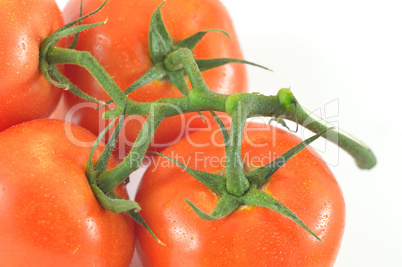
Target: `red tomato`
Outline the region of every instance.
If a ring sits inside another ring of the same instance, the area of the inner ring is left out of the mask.
[[[339,186],[325,163],[310,147],[295,156],[275,173],[266,184],[262,185],[260,189],[278,200],[290,209],[315,233],[324,241],[319,241],[295,223],[281,215],[266,208],[244,206],[226,217],[215,221],[201,220],[185,201],[186,198],[209,214],[218,203],[219,196],[193,178],[173,163],[161,157],[156,157],[144,175],[139,186],[136,198],[142,208],[141,214],[158,236],[167,246],[160,246],[141,226],[137,230],[138,241],[137,250],[144,266],[325,266],[333,266],[343,234],[345,214],[343,197]],[[166,149],[162,153],[176,159],[193,168],[213,173],[224,173],[224,152],[222,136],[218,131],[195,133]],[[247,137],[242,144],[242,156],[247,171],[267,164],[300,142],[299,138],[289,133],[271,126],[249,123],[247,127]]]
[[[153,66],[148,49],[148,33],[151,15],[161,3],[161,0],[143,0],[131,1],[109,0],[103,9],[95,15],[85,20],[84,23],[92,23],[107,20],[107,24],[81,33],[76,49],[88,51],[99,60],[121,89],[125,89],[135,81]],[[200,43],[194,48],[194,56],[199,59],[228,57],[233,58],[243,58],[240,49],[230,18],[226,10],[218,0],[169,0],[161,7],[162,17],[175,43],[201,30],[220,29],[230,33],[231,39],[219,32],[208,33]],[[231,94],[237,92],[245,92],[247,88],[245,66],[241,64],[229,64],[203,73],[204,77],[211,90],[222,93]],[[158,129],[154,138],[153,148],[173,142],[184,135],[184,125],[187,124],[187,129],[205,127],[198,115],[193,113],[164,120]],[[151,83],[137,90],[129,95],[131,99],[142,102],[154,101],[161,98],[183,96],[166,78]],[[66,74],[73,83],[90,95],[103,100],[109,100],[108,96],[93,78],[87,72],[76,66],[66,66]],[[91,108],[81,108],[74,112],[73,121],[97,134],[106,126],[101,117],[104,110],[95,110]],[[146,118],[137,116],[130,119],[126,126],[124,142],[130,148]],[[68,92],[66,92],[57,117],[64,119],[68,111],[78,104],[83,102]],[[66,22],[71,21],[79,16],[79,8],[80,0],[70,0],[63,12]],[[98,0],[85,0],[83,8],[84,15],[96,9],[102,2]]]
[[[130,237],[135,235],[134,221],[127,216],[110,212],[101,207],[90,189],[86,176],[86,162],[93,142],[96,138],[92,133],[80,127],[59,121],[51,120],[38,120],[24,123],[10,128],[0,133],[0,235],[1,243],[0,258],[1,266],[108,266],[129,266],[134,250],[134,240]],[[120,196],[128,198],[123,184],[117,191]],[[108,167],[113,167],[115,161],[111,160]],[[94,157],[96,159],[100,154],[99,148]]]
[[[0,56],[0,97],[1,101],[0,112],[0,131],[1,131],[13,125],[29,120],[48,117],[56,106],[60,98],[62,90],[54,87],[44,78],[39,69],[39,49],[41,42],[44,38],[63,25],[63,19],[60,11],[54,0],[33,0],[29,1],[15,0],[0,0],[0,15],[1,19],[0,28],[0,41],[1,45]]]

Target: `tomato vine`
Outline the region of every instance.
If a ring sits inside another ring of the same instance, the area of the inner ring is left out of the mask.
[[[41,46],[40,63],[42,73],[52,83],[60,87],[64,87],[83,99],[107,105],[114,103],[114,108],[109,110],[104,114],[105,118],[117,118],[109,127],[119,122],[104,151],[95,166],[89,161],[87,167],[88,180],[95,195],[101,204],[107,209],[116,212],[125,212],[153,233],[138,213],[139,207],[137,203],[120,198],[112,191],[133,172],[139,168],[159,124],[166,118],[185,113],[203,111],[224,112],[233,117],[229,132],[218,117],[214,115],[224,134],[227,144],[225,148],[226,160],[225,165],[226,171],[225,176],[207,173],[191,169],[176,161],[174,162],[181,166],[196,179],[222,196],[212,214],[207,214],[188,201],[192,209],[203,219],[214,220],[226,216],[243,204],[256,205],[272,209],[292,220],[319,239],[294,213],[269,195],[258,190],[257,187],[269,179],[281,165],[272,163],[247,173],[240,159],[241,146],[240,145],[244,127],[248,118],[259,116],[279,117],[294,121],[315,133],[314,137],[306,140],[277,159],[286,162],[310,143],[321,136],[336,143],[353,157],[360,168],[370,170],[376,163],[376,158],[369,148],[356,139],[327,123],[317,119],[301,106],[290,90],[286,88],[280,89],[277,95],[269,96],[252,93],[238,93],[231,95],[217,93],[210,90],[204,80],[201,72],[228,63],[245,63],[260,66],[247,61],[227,58],[221,59],[195,60],[192,50],[208,31],[200,32],[174,44],[163,22],[159,6],[152,16],[149,33],[149,50],[154,66],[142,77],[124,90],[120,89],[113,79],[90,53],[67,48],[61,48],[54,45],[62,38],[107,23],[103,22],[86,25],[75,25],[93,12],[68,24],[45,39]],[[116,143],[125,118],[134,115],[144,115],[148,116],[129,154],[114,168],[107,171],[105,167]],[[84,93],[57,70],[57,64],[75,64],[83,67],[89,71],[110,97],[111,101],[106,103]],[[162,78],[168,78],[184,96],[179,97],[165,98],[152,102],[139,102],[128,98],[127,94],[150,82]],[[192,91],[188,88],[184,79],[185,74],[191,82]],[[99,141],[109,128],[98,137]]]

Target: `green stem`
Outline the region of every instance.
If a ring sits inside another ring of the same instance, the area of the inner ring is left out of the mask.
[[[215,111],[226,112],[226,99],[230,96],[209,91],[205,93],[197,89],[192,89],[187,96],[166,98],[161,99],[154,102],[138,102],[128,99],[127,102],[126,115],[139,115],[146,116],[150,113],[152,105],[156,104],[161,105],[170,106],[170,109],[165,111],[166,116],[169,117],[182,114],[191,112],[206,111]],[[118,112],[112,110],[106,114],[116,116],[120,116],[119,112]]]
[[[227,188],[230,193],[237,195],[244,193],[248,186],[242,170],[235,158],[240,156],[240,148],[239,143],[245,122],[245,118],[261,116],[277,117],[285,115],[286,119],[300,123],[308,129],[315,133],[319,133],[329,129],[333,126],[315,118],[300,107],[296,109],[293,101],[287,100],[289,103],[283,101],[282,97],[283,91],[281,90],[277,96],[266,96],[255,94],[239,93],[230,96],[216,94],[206,94],[194,104],[191,100],[193,99],[192,95],[194,90],[191,90],[189,96],[162,99],[152,103],[135,103],[141,104],[140,108],[132,104],[130,109],[128,105],[126,114],[140,114],[141,111],[144,115],[151,113],[151,115],[146,121],[137,140],[147,140],[140,147],[136,141],[130,153],[117,168],[104,173],[103,177],[107,177],[106,181],[117,179],[110,185],[104,186],[100,185],[101,189],[107,188],[107,192],[112,189],[112,185],[116,185],[138,168],[141,161],[151,140],[157,125],[165,118],[190,112],[209,110],[219,111],[229,113],[233,118],[228,151],[226,152],[229,159],[227,167],[227,171],[228,181]],[[334,142],[338,141],[338,145],[354,157],[357,163],[360,168],[372,168],[375,164],[375,157],[371,151],[363,144],[340,130],[330,130],[323,136]],[[151,110],[157,106],[164,108],[154,113]],[[215,97],[219,95],[219,99]],[[134,157],[136,161],[132,161]],[[239,108],[241,104],[242,109]]]
[[[232,122],[229,135],[229,142],[225,150],[226,160],[225,164],[226,170],[226,176],[227,180],[226,184],[226,188],[229,193],[237,196],[241,196],[248,190],[249,186],[249,182],[246,177],[241,157],[241,142],[243,134],[244,127],[246,122],[248,112],[246,107],[242,107],[241,101],[238,106],[232,113]]]
[[[187,48],[181,48],[169,54],[168,55],[165,60],[165,65],[168,70],[173,71],[178,70],[184,68],[189,78],[193,89],[200,89],[204,91],[210,91],[204,80],[202,76],[198,66],[195,60],[191,50]]]
[[[363,143],[340,129],[335,128],[325,133],[324,137],[339,146],[351,155],[360,169],[372,169],[376,164],[376,158],[372,151]],[[278,93],[278,98],[285,109],[286,118],[290,120],[296,121],[306,128],[315,133],[322,132],[333,127],[332,125],[300,106],[292,93],[287,89],[281,89]],[[294,104],[297,103],[297,109]]]
[[[99,83],[109,95],[114,102],[116,103],[116,107],[118,111],[122,112],[127,98],[125,94],[120,89],[117,85],[112,78],[101,65],[89,52],[85,51],[81,51],[51,46],[47,54],[47,62],[50,64],[73,64],[78,65],[85,68]]]
[[[150,114],[143,126],[130,152],[119,165],[112,169],[101,174],[98,180],[98,185],[101,190],[106,193],[111,192],[114,188],[128,177],[131,173],[139,168],[142,161],[152,140],[154,134],[157,128],[160,123],[165,117],[165,110],[170,109],[162,105],[158,105],[154,104]]]
[[[99,180],[99,187],[105,192],[110,192],[131,173],[138,168],[146,152],[156,128],[163,119],[169,117],[190,112],[210,110],[226,112],[233,116],[233,122],[230,137],[230,143],[226,153],[228,158],[227,167],[227,189],[231,194],[242,195],[248,189],[249,185],[244,173],[244,169],[240,164],[240,142],[246,118],[258,116],[271,116],[276,117],[285,115],[287,119],[299,122],[309,129],[316,133],[324,131],[331,126],[310,115],[302,108],[296,104],[296,100],[289,90],[285,89],[280,90],[277,96],[265,96],[257,94],[238,93],[230,96],[220,94],[210,91],[204,81],[190,49],[184,48],[179,49],[169,54],[165,61],[166,68],[184,68],[188,75],[193,88],[188,96],[162,99],[152,103],[141,103],[128,99],[96,59],[87,52],[55,47],[50,47],[47,56],[47,63],[52,64],[75,64],[83,67],[89,71],[106,91],[117,105],[117,109],[111,114],[120,115],[124,108],[125,103],[127,100],[126,115],[150,115],[139,135],[129,155],[114,169],[103,173]],[[374,166],[376,161],[371,151],[363,144],[340,130],[332,130],[327,133],[325,137],[336,143],[352,155],[360,168],[370,168]],[[243,106],[241,109],[239,103]]]
[[[376,165],[376,158],[371,150],[363,143],[347,133],[337,128],[335,128],[327,132],[324,137],[340,147],[350,154],[354,159],[359,168],[364,169],[370,169]],[[306,128],[316,133],[326,130],[329,128],[333,127],[333,126],[302,107],[298,106],[296,116],[299,123]],[[294,116],[294,113],[290,112],[289,117]]]
[[[192,95],[194,90],[191,90],[189,96],[170,98],[165,98],[152,103],[140,103],[133,101],[129,102],[127,106],[126,115],[134,114],[141,115],[146,115],[150,114],[138,136],[131,151],[119,165],[112,170],[107,171],[99,177],[98,185],[106,193],[110,191],[121,182],[130,174],[134,171],[138,169],[150,143],[157,127],[164,118],[191,112],[209,110],[204,107],[214,105],[214,110],[224,112],[226,111],[226,103],[228,99],[232,103],[239,99],[246,99],[245,96],[250,94],[243,94],[235,100],[224,95],[220,95],[219,100],[224,103],[218,103],[216,96],[219,94],[205,94],[203,98],[195,105],[192,101]],[[258,113],[259,114],[264,112],[269,115],[273,113],[276,114],[274,110],[270,110],[270,107],[275,107],[282,115],[284,111],[276,96],[260,98],[264,96],[253,96],[251,102],[259,101],[264,103],[264,111],[258,110],[253,111],[253,108],[262,108],[260,104],[250,106],[254,107],[250,109],[252,114]]]

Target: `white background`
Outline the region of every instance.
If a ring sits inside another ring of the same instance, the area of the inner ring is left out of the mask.
[[[248,68],[250,89],[266,94],[275,94],[281,88],[290,86],[300,103],[311,110],[323,111],[322,115],[334,122],[341,128],[358,137],[371,147],[378,159],[378,165],[371,171],[360,171],[349,156],[335,147],[318,145],[317,149],[324,150],[323,157],[327,160],[339,182],[344,194],[346,205],[346,226],[343,241],[335,266],[402,266],[402,195],[401,152],[402,122],[399,116],[401,112],[402,43],[401,38],[402,20],[401,9],[397,0],[369,1],[356,0],[320,1],[306,0],[302,1],[290,0],[273,1],[259,0],[240,1],[230,0],[222,0],[232,17],[246,59],[262,64],[274,70],[273,74],[256,68]],[[140,175],[135,173],[130,190],[133,194]],[[68,0],[56,0],[62,8]]]

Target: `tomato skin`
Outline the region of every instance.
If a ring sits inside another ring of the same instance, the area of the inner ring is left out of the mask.
[[[0,3],[0,16],[3,20],[0,24],[0,42],[2,47],[0,53],[0,98],[2,101],[0,108],[0,131],[1,131],[13,125],[29,120],[48,117],[55,108],[60,98],[62,90],[51,85],[40,72],[39,67],[39,48],[42,40],[63,25],[63,19],[60,11],[54,0],[33,0],[29,1],[13,0],[2,0]]]
[[[2,217],[0,221],[0,237],[3,246],[0,252],[0,261],[3,266],[129,266],[134,250],[134,240],[126,237],[135,235],[134,221],[126,215],[109,212],[100,206],[90,188],[85,173],[86,162],[91,148],[88,144],[92,143],[96,138],[93,134],[83,128],[56,120],[38,120],[24,123],[10,128],[0,133],[0,213]],[[125,187],[123,184],[116,192],[121,196],[127,198]],[[100,154],[99,148],[93,158],[98,158]],[[112,167],[116,164],[111,160],[108,167]],[[73,135],[66,136],[70,128]]]
[[[169,161],[160,157],[156,158],[145,173],[138,188],[136,199],[142,207],[141,214],[162,241],[168,245],[159,246],[142,227],[137,227],[137,251],[144,266],[332,266],[336,259],[344,229],[345,211],[342,193],[335,179],[326,165],[311,148],[307,148],[290,160],[271,177],[270,181],[260,188],[284,204],[299,216],[304,223],[324,241],[319,242],[307,232],[290,220],[268,209],[257,207],[244,207],[224,218],[214,221],[205,221],[199,218],[185,201],[186,198],[206,212],[211,213],[218,201],[217,195]],[[247,168],[252,169],[267,164],[293,146],[300,142],[300,138],[274,127],[249,122],[247,136],[251,143],[242,142],[242,157],[248,160]],[[224,147],[211,144],[211,132],[200,132],[190,135],[191,141],[185,138],[173,146],[165,149],[162,153],[178,160],[193,168],[213,173],[221,173],[224,156]],[[221,134],[212,134],[212,140],[217,144],[223,144]],[[194,144],[209,144],[204,147],[195,147]],[[270,144],[264,147],[257,147],[262,144]]]
[[[125,89],[135,81],[153,66],[148,49],[148,32],[151,15],[162,2],[158,0],[141,0],[131,1],[109,0],[103,9],[95,15],[84,21],[84,23],[92,23],[107,20],[106,25],[82,32],[76,49],[88,51],[97,58],[113,78],[120,88]],[[218,58],[223,57],[242,58],[240,48],[228,13],[218,0],[168,0],[161,8],[163,20],[174,41],[179,41],[201,30],[216,29],[221,29],[231,34],[231,39],[221,33],[215,32],[208,33],[200,43],[194,49],[195,58]],[[229,64],[203,73],[207,85],[214,91],[227,94],[247,91],[247,84],[245,66],[241,64]],[[205,126],[197,114],[191,113],[182,117],[178,116],[164,120],[155,134],[153,148],[160,150],[179,136],[184,125],[182,121],[189,122],[189,127],[199,128]],[[137,90],[128,96],[132,99],[142,102],[148,102],[167,97],[177,97],[183,95],[165,79],[153,82]],[[65,72],[72,82],[87,93],[105,101],[110,98],[87,72],[76,66],[66,66]],[[105,126],[101,118],[104,110],[94,110],[90,108],[84,108],[75,112],[72,121],[98,134]],[[138,116],[131,119],[126,126],[125,135],[126,143],[133,142],[138,134],[145,119]],[[68,111],[75,105],[82,103],[80,99],[67,92],[64,96],[58,112],[58,117],[64,120]],[[79,16],[79,0],[70,0],[63,12],[66,23]],[[86,0],[83,9],[85,14],[97,8],[103,2],[96,0]],[[190,122],[189,117],[196,117]]]

